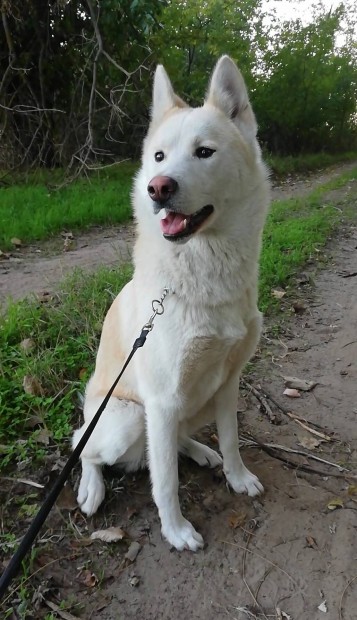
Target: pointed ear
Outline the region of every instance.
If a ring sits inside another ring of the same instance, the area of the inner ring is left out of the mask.
[[[229,56],[222,56],[214,69],[207,95],[206,102],[216,107],[226,114],[239,128],[244,137],[250,141],[255,139],[257,131],[257,125],[253,111],[249,101],[248,95],[244,80],[236,65]]]
[[[155,72],[153,88],[153,98],[151,112],[151,118],[154,123],[159,122],[166,112],[167,113],[172,107],[186,107],[186,103],[175,94],[170,80],[163,66],[162,65],[158,65]]]

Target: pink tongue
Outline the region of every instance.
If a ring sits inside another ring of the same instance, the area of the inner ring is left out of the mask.
[[[162,233],[168,235],[173,235],[177,234],[182,231],[185,227],[184,222],[186,216],[183,214],[169,212],[164,219],[161,219],[160,222]]]

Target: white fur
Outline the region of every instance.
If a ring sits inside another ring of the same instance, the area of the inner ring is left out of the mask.
[[[142,166],[134,185],[133,198],[138,234],[135,250],[135,272],[132,280],[115,300],[105,319],[95,372],[87,387],[84,411],[85,425],[73,435],[75,445],[119,371],[135,339],[150,315],[152,299],[158,298],[165,286],[174,291],[166,297],[164,314],[158,317],[143,349],[138,350],[82,454],[83,471],[78,498],[83,511],[89,515],[94,513],[104,498],[104,486],[100,465],[118,462],[130,469],[149,463],[154,498],[160,514],[163,536],[178,549],[188,548],[194,551],[203,546],[202,537],[182,515],[178,498],[178,451],[184,452],[201,465],[220,465],[221,456],[189,437],[206,424],[216,420],[225,474],[233,490],[254,496],[264,490],[259,480],[245,468],[239,453],[236,409],[240,374],[243,367],[255,351],[261,330],[261,316],[257,308],[258,263],[262,230],[269,199],[269,184],[256,139],[256,124],[242,76],[229,57],[222,57],[215,68],[205,104],[199,109],[188,108],[175,94],[163,66],[157,69],[154,84],[152,122],[144,144]],[[157,175],[172,177],[178,182],[178,190],[173,199],[176,208],[189,216],[208,204],[214,205],[214,212],[198,231],[181,244],[164,239],[160,227],[160,214],[154,215],[153,203],[147,192],[148,182]],[[216,150],[211,158],[201,159],[194,154],[202,146]],[[162,150],[165,155],[163,162],[156,162],[153,155]]]

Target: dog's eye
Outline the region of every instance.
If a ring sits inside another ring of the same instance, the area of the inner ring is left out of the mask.
[[[159,151],[155,153],[155,160],[156,162],[160,162],[163,161],[164,157],[164,155],[163,151]]]
[[[215,152],[215,150],[207,147],[200,147],[196,149],[195,154],[198,158],[210,158]]]

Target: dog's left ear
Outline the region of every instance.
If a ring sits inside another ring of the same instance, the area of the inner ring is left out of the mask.
[[[151,118],[153,123],[159,122],[166,113],[175,107],[187,107],[187,104],[179,97],[175,94],[170,80],[167,73],[162,65],[158,65],[155,71],[153,89],[153,97],[151,111]]]
[[[226,114],[239,128],[245,138],[250,141],[255,139],[257,131],[257,124],[249,99],[244,80],[236,65],[229,56],[222,56],[214,69],[207,95],[206,102],[218,108]]]

